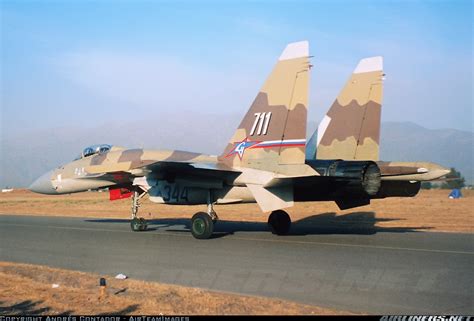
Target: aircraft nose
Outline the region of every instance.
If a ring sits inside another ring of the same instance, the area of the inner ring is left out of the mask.
[[[57,192],[54,188],[52,184],[51,176],[53,171],[49,171],[37,179],[29,186],[29,190],[37,193],[46,194],[57,194]]]

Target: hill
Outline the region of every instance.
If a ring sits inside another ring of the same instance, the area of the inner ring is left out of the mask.
[[[212,154],[219,154],[236,128],[241,117],[225,115],[213,115],[197,114],[192,117],[177,117],[171,114],[162,114],[159,118],[124,124],[105,124],[95,128],[64,127],[26,132],[20,134],[4,133],[1,141],[0,178],[0,186],[25,187],[44,172],[71,160],[81,152],[84,147],[97,143],[107,143],[129,147],[138,147],[187,150]],[[418,160],[432,161],[448,167],[454,167],[461,171],[469,183],[473,183],[473,157],[474,133],[452,129],[428,129],[413,123],[403,122],[387,122],[382,124],[382,135],[381,158],[385,160],[413,161]],[[317,125],[311,121],[308,125],[308,132],[312,131]],[[191,125],[189,119],[194,119]]]

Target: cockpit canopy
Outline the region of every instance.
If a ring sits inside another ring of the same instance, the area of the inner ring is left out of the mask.
[[[84,158],[93,155],[98,154],[102,154],[108,152],[112,147],[111,145],[107,144],[96,144],[98,145],[93,145],[85,148],[80,156],[75,159],[77,159]]]

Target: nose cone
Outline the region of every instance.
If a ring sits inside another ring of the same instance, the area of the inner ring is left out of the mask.
[[[52,184],[52,179],[51,181],[52,173],[54,171],[49,171],[41,176],[30,185],[29,190],[37,193],[46,194],[57,194],[57,192],[54,188]]]

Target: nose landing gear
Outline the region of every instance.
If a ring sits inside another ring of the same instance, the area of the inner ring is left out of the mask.
[[[139,231],[145,231],[147,228],[147,223],[145,219],[137,217],[138,211],[139,206],[140,206],[139,202],[146,194],[146,192],[142,190],[140,191],[137,189],[133,191],[132,200],[132,210],[131,227],[132,231],[136,232]]]
[[[139,231],[145,231],[147,228],[147,224],[145,219],[143,218],[133,218],[131,221],[131,229],[136,232]]]

